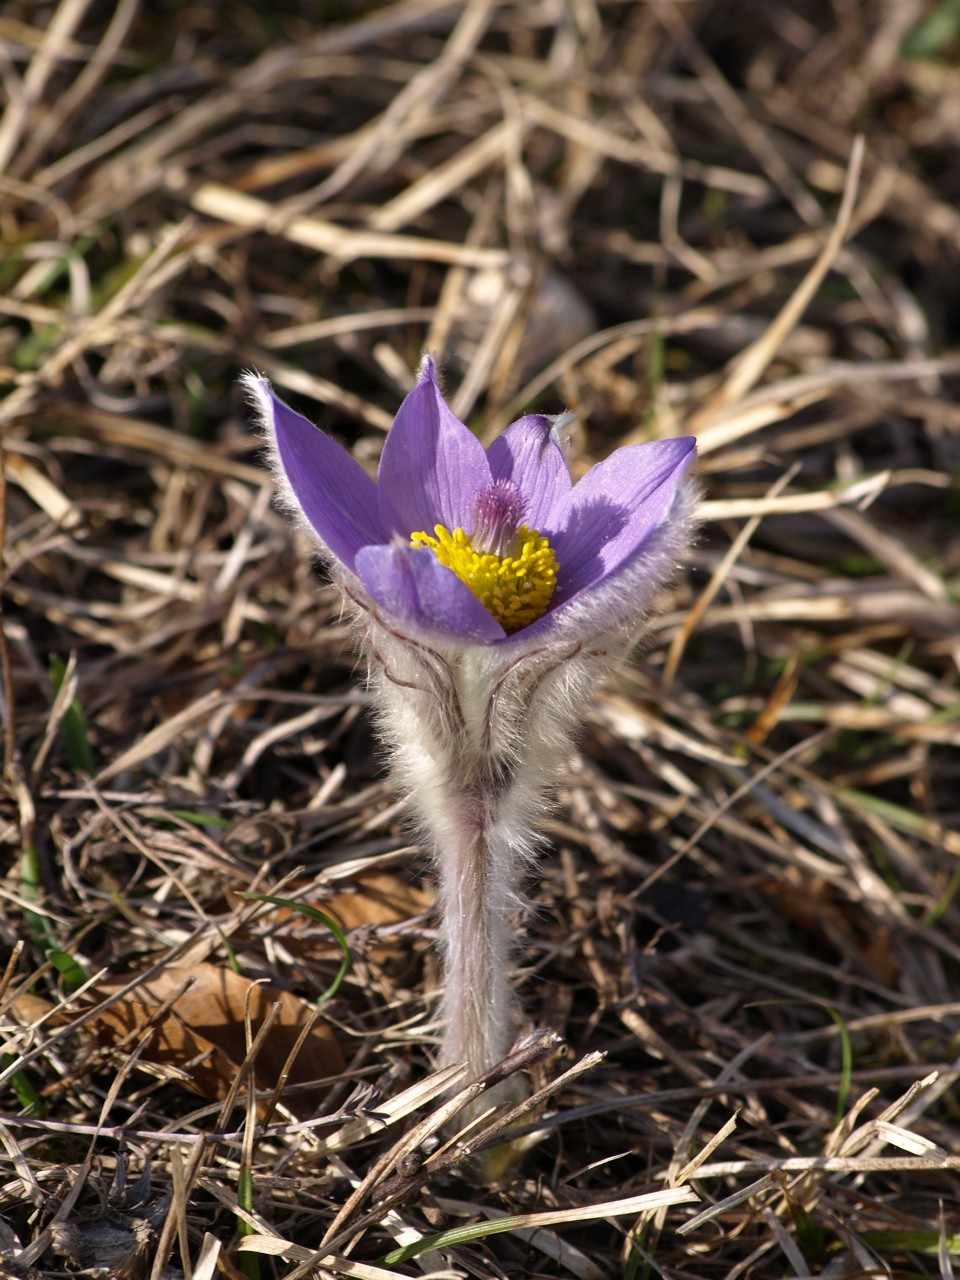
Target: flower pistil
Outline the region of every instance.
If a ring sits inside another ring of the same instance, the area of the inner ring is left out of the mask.
[[[518,487],[508,480],[497,480],[479,492],[475,501],[475,521],[472,533],[458,527],[451,531],[441,523],[434,526],[434,536],[422,531],[411,533],[411,545],[432,548],[439,562],[452,570],[470,589],[508,633],[519,630],[543,615],[548,608],[556,586],[558,563],[548,538],[519,521],[524,511]]]

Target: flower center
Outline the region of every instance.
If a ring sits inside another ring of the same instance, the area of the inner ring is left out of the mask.
[[[547,537],[519,522],[523,512],[523,502],[517,486],[508,480],[498,480],[479,492],[475,504],[475,522],[472,534],[459,527],[451,531],[441,524],[434,526],[434,537],[421,530],[411,534],[411,545],[431,548],[441,563],[454,571],[509,634],[530,624],[546,612],[555,589],[558,566],[555,554]]]
[[[501,557],[511,554],[515,551],[518,533],[524,512],[523,500],[516,484],[508,480],[497,480],[478,492],[474,504],[475,521],[471,538],[482,551]]]

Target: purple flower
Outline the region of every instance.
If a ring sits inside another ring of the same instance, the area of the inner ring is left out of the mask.
[[[264,378],[245,377],[267,434],[278,482],[290,509],[322,544],[332,573],[353,606],[376,711],[395,775],[409,796],[438,870],[439,945],[444,963],[442,1062],[465,1061],[477,1075],[501,1061],[513,1041],[517,1012],[509,977],[515,917],[524,878],[540,845],[539,824],[555,770],[598,683],[634,641],[654,592],[673,573],[689,542],[696,492],[683,476],[695,453],[692,437],[622,447],[572,485],[552,418],[532,414],[511,424],[486,451],[438,392],[433,361],[424,359],[416,388],[404,399],[385,441],[376,484],[344,449],[275,397]]]
[[[696,451],[692,436],[621,447],[573,486],[556,435],[554,419],[530,414],[509,425],[487,450],[447,406],[437,386],[433,359],[422,362],[418,384],[402,403],[384,445],[376,484],[345,449],[273,395],[267,381],[250,374],[245,380],[275,448],[279,477],[292,507],[303,515],[329,556],[345,571],[345,581],[381,615],[424,641],[497,646],[511,651],[610,630],[634,618],[672,567],[662,562],[673,540],[659,536],[677,503],[681,480]]]

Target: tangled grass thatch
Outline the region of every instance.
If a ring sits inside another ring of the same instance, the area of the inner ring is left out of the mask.
[[[603,1277],[954,1276],[960,1245],[958,754],[960,365],[955,294],[960,273],[958,25],[953,3],[734,5],[721,0],[484,0],[338,4],[13,2],[0,17],[5,112],[0,123],[0,409],[3,729],[0,1031],[0,1273],[14,1277],[349,1276]],[[479,1087],[431,1066],[436,1037],[431,885],[385,781],[337,603],[273,508],[235,378],[255,366],[370,466],[423,349],[439,354],[455,411],[488,438],[526,408],[577,411],[576,469],[627,441],[696,430],[708,501],[689,576],[664,602],[649,651],[604,691],[565,770],[516,979],[533,1026],[501,1071],[528,1071],[533,1095],[513,1117],[493,1115],[458,1137],[455,1112]],[[495,1186],[470,1182],[471,1158],[500,1142],[507,1126],[527,1156]]]

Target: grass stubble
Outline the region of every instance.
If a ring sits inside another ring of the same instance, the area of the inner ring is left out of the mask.
[[[0,405],[3,735],[0,1030],[0,1272],[12,1276],[560,1276],[593,1277],[954,1276],[960,1251],[958,693],[960,641],[956,281],[960,278],[957,31],[952,6],[593,2],[274,5],[11,4],[0,18],[6,110],[0,124]],[[481,1086],[430,1067],[434,978],[429,884],[382,772],[336,601],[276,512],[234,385],[239,368],[255,367],[371,465],[422,350],[438,353],[456,412],[491,435],[526,408],[576,409],[575,471],[629,440],[696,430],[708,501],[689,573],[665,598],[648,652],[605,689],[564,772],[516,977],[533,1028],[501,1071],[530,1071],[532,1099],[457,1135],[455,1113]],[[461,1172],[509,1126],[529,1150],[498,1186],[472,1184]],[[205,1038],[182,1012],[191,986],[229,971]],[[287,1009],[293,1036],[277,1067],[260,1069]],[[252,991],[261,978],[284,990],[260,1019]]]

